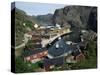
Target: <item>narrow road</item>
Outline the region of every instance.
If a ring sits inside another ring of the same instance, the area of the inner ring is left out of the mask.
[[[56,36],[52,38],[48,39],[42,39],[42,42],[41,43],[43,47],[44,47],[48,44],[52,42],[57,38],[65,34],[70,33],[71,33],[71,31],[69,32],[65,32],[61,34],[59,34]]]
[[[28,34],[24,34],[24,42],[21,44],[15,47],[15,49],[18,49],[25,46],[27,43],[29,39],[28,37],[29,35]]]
[[[18,46],[14,48],[17,49],[18,49],[25,46],[25,43],[23,43]]]

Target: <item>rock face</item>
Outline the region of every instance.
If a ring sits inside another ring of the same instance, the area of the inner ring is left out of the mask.
[[[89,28],[95,31],[96,31],[96,29],[97,25],[96,27],[97,18],[96,13],[97,15],[97,8],[96,7],[82,6],[67,6],[65,7],[60,9],[56,9],[54,14],[53,17],[53,23],[56,24],[57,23],[63,25],[61,26],[67,25],[71,25],[72,28],[87,29]]]
[[[88,27],[94,31],[97,32],[97,8],[96,7],[92,9],[90,15],[89,16],[88,23]]]

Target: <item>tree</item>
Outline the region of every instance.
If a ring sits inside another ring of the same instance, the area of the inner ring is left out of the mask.
[[[86,59],[82,61],[71,65],[71,69],[83,69],[96,68],[97,66],[97,49],[96,44],[97,46],[96,41],[89,41],[88,46],[85,51],[87,52],[85,55],[86,58],[84,58]]]
[[[25,63],[23,59],[20,57],[16,57],[15,62],[15,69],[16,73],[21,73],[28,72],[32,72],[32,68],[27,65],[27,63]]]

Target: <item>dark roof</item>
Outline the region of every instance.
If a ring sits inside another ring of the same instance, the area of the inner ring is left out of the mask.
[[[80,55],[78,54],[82,53],[78,50],[75,51],[71,54],[74,56]]]
[[[60,58],[49,59],[45,59],[43,60],[45,68],[46,67],[52,65],[60,66],[61,65],[64,63],[64,57],[58,57]]]
[[[43,47],[42,46],[41,44],[37,42],[37,44],[32,42],[28,42],[26,45],[25,49],[26,49],[30,50],[28,49],[33,50],[35,50]],[[27,47],[28,48],[26,48],[26,47]]]
[[[46,48],[38,48],[34,50],[28,49],[29,48],[24,48],[23,56],[25,57],[39,53],[47,50]]]
[[[79,47],[79,45],[77,44],[73,44],[69,46],[74,50],[72,51],[77,51]]]
[[[34,48],[41,48],[43,46],[40,44],[34,44],[34,46],[33,44]]]
[[[86,46],[88,43],[88,41],[85,41],[77,43],[80,45],[78,46]]]
[[[48,53],[53,56],[55,56],[53,57],[59,56],[70,51],[73,51],[77,49],[77,46],[75,45],[72,46],[72,45],[65,44],[67,43],[62,39],[61,39],[59,40],[53,44],[53,45],[48,48]],[[56,44],[59,44],[59,48],[56,48]]]
[[[38,38],[42,36],[39,34],[34,34],[33,33],[32,38],[37,37]]]
[[[33,49],[33,50],[37,48],[42,48],[42,45],[40,44],[29,44],[31,45],[27,45],[28,49]]]

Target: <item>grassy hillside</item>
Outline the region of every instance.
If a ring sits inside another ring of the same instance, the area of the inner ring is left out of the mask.
[[[33,25],[37,22],[35,22],[35,18],[33,19],[32,20],[31,16],[29,16],[23,11],[19,9],[15,8],[15,23],[16,29],[15,27],[16,33],[16,46],[21,44],[23,41],[22,41],[24,38],[24,34],[30,31],[34,30],[34,29]]]

